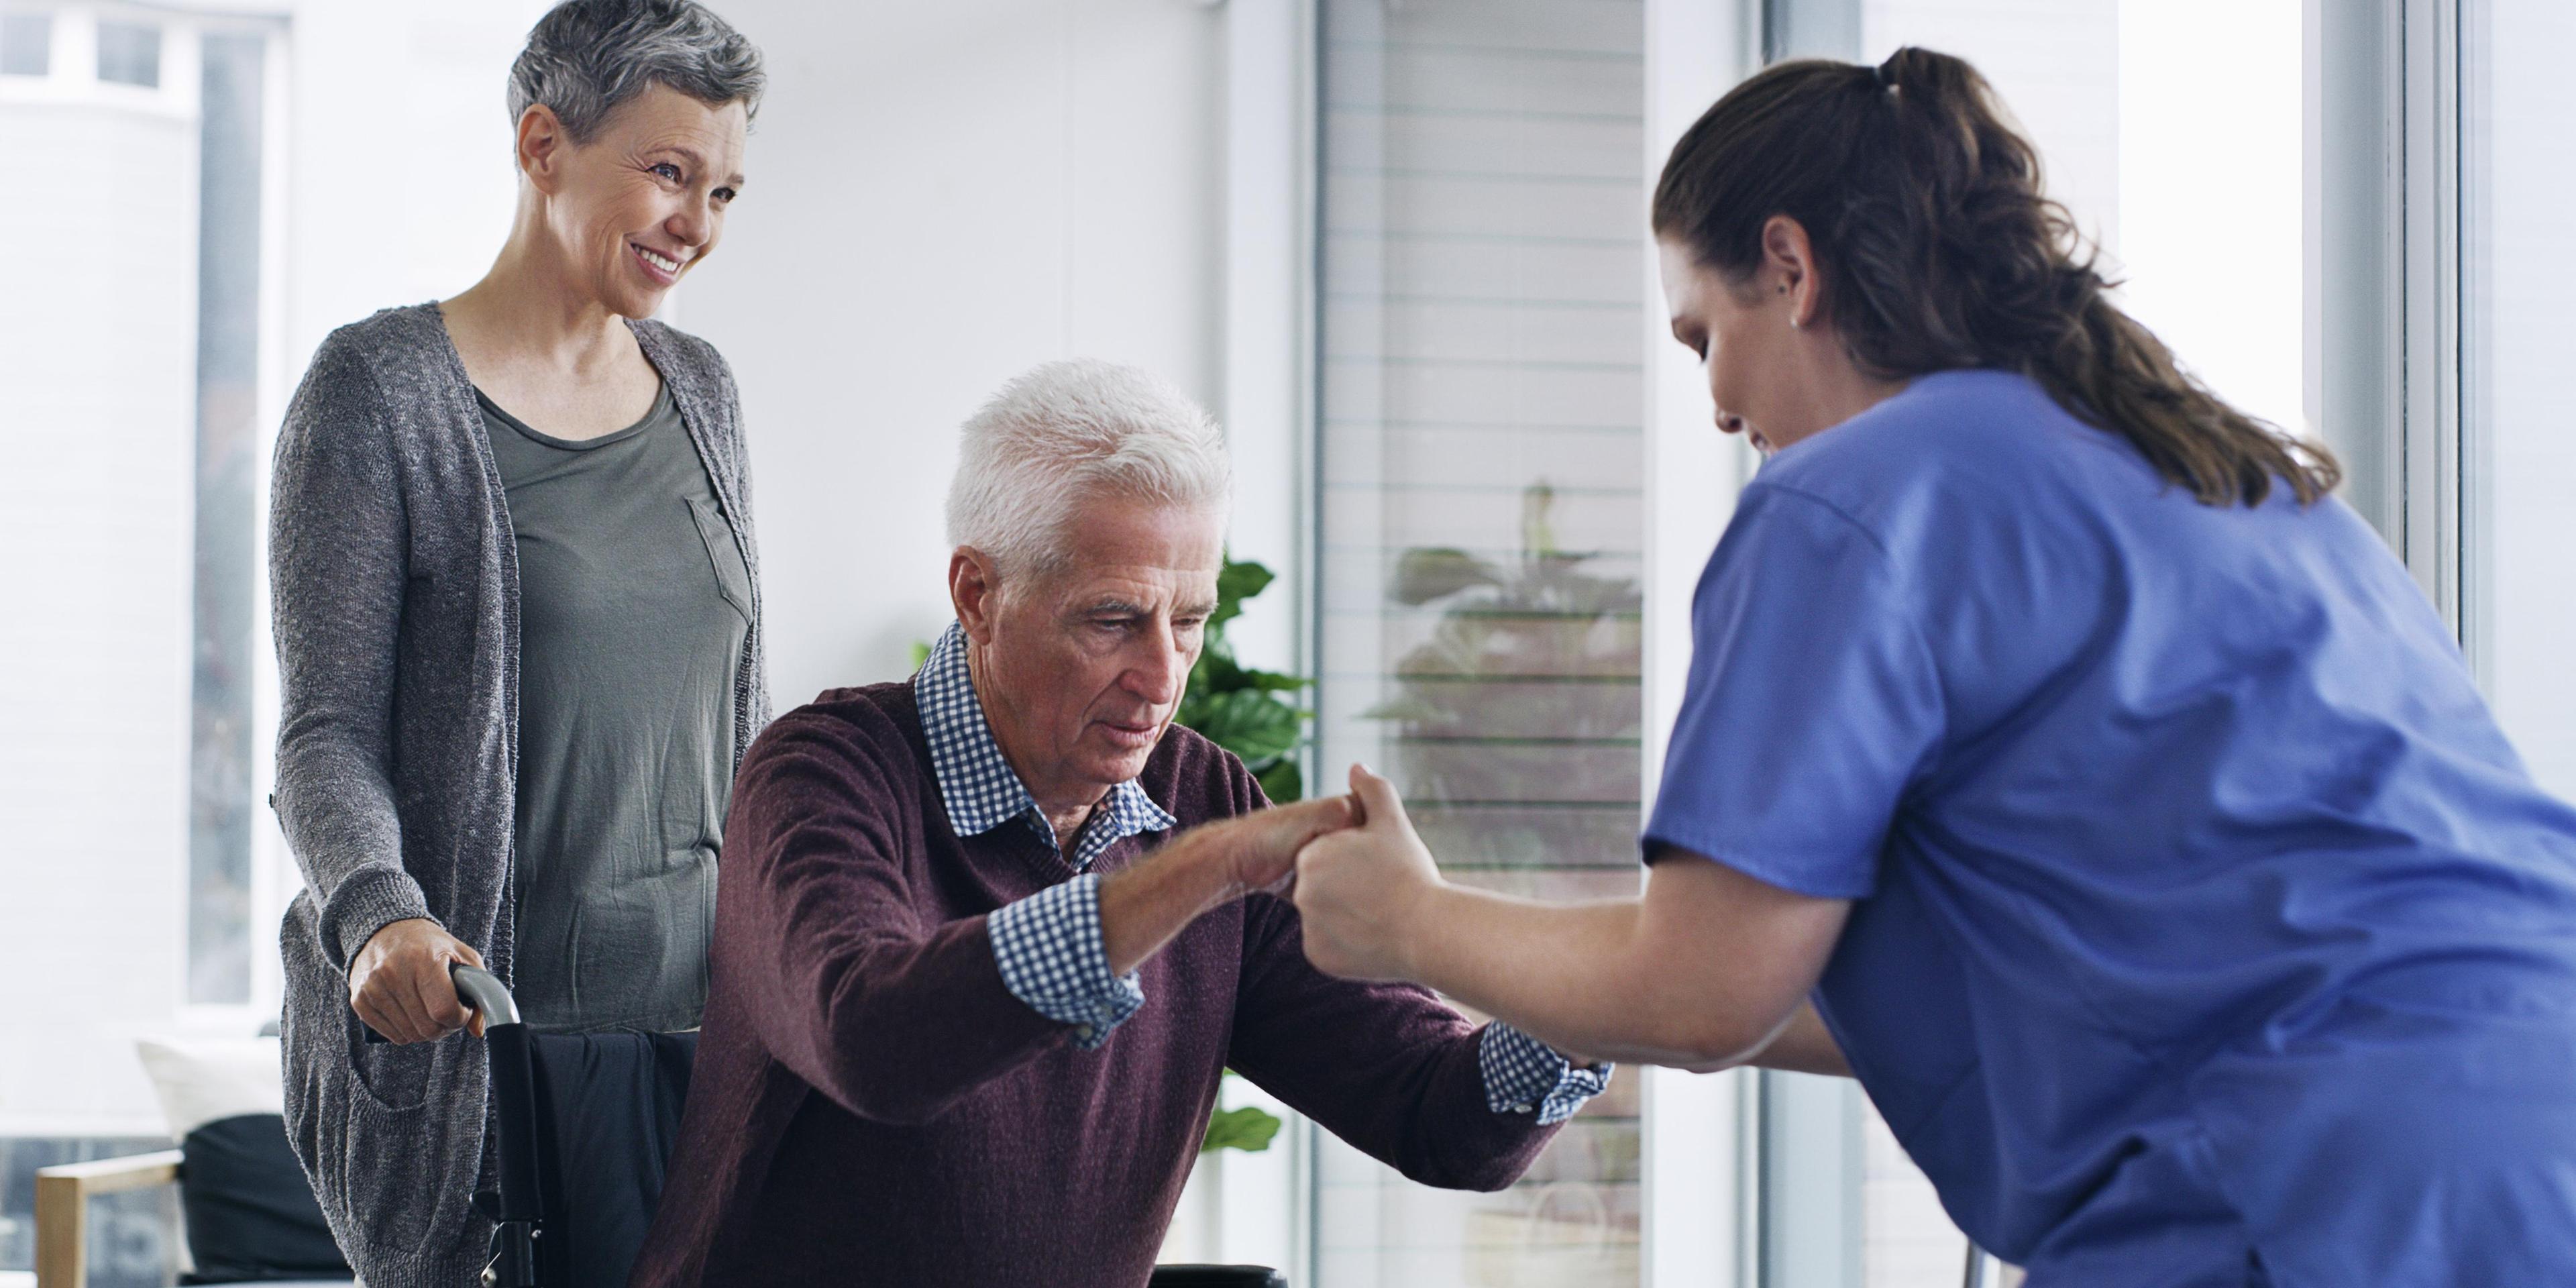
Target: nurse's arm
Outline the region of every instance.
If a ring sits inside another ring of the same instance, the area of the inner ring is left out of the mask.
[[[1755,1060],[1792,1028],[1847,918],[1848,901],[1810,897],[1774,887],[1700,855],[1667,847],[1656,854],[1643,898],[1553,905],[1449,885],[1442,879],[1387,781],[1355,768],[1351,779],[1367,813],[1365,825],[1318,839],[1301,854],[1296,894],[1309,960],[1337,976],[1418,982],[1513,1025],[1561,1051],[1597,1058],[1711,1071]],[[1779,1055],[1821,1065],[1820,1024]]]
[[[1802,1003],[1790,1021],[1775,1038],[1746,1063],[1769,1069],[1833,1076],[1852,1076],[1844,1054],[1811,1003]]]

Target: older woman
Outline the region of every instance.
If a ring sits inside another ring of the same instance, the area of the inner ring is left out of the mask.
[[[730,372],[709,345],[644,318],[713,250],[742,177],[746,129],[764,82],[756,49],[692,0],[567,0],[538,23],[510,78],[521,189],[512,232],[487,277],[453,300],[388,310],[333,333],[316,355],[283,426],[275,468],[272,585],[284,691],[275,804],[308,884],[283,926],[289,1131],[351,1263],[374,1288],[468,1282],[488,1233],[469,1202],[488,1157],[481,1053],[449,1038],[467,1020],[446,975],[450,962],[483,963],[510,980],[531,1024],[556,1031],[694,1028],[702,1010],[720,831],[735,765],[766,717],[748,481]]]

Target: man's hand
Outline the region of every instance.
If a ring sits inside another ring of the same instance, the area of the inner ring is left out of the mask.
[[[1098,896],[1104,948],[1114,975],[1131,972],[1199,916],[1254,892],[1279,890],[1293,877],[1298,851],[1316,836],[1357,823],[1360,810],[1350,797],[1332,797],[1275,807],[1191,828],[1139,864],[1101,879]]]
[[[1333,796],[1277,806],[1212,825],[1224,831],[1235,896],[1282,890],[1294,875],[1298,853],[1317,837],[1359,825],[1363,815],[1357,800],[1350,796]]]
[[[348,972],[352,1008],[367,1025],[392,1042],[402,1044],[440,1039],[471,1023],[474,1033],[482,1032],[482,1017],[461,1004],[448,971],[452,961],[481,967],[484,962],[476,950],[428,919],[414,918],[390,922],[372,936],[352,961]]]
[[[1297,858],[1294,898],[1302,916],[1305,953],[1317,968],[1333,975],[1363,979],[1411,979],[1407,954],[1413,942],[1418,911],[1443,883],[1434,860],[1416,834],[1391,783],[1356,764],[1350,771],[1350,785],[1366,818],[1360,827],[1319,837],[1307,845]]]

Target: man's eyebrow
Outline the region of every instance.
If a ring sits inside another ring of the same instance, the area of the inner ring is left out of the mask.
[[[1120,599],[1109,598],[1092,602],[1082,610],[1087,615],[1115,614],[1120,615],[1142,615],[1150,611],[1141,605]]]

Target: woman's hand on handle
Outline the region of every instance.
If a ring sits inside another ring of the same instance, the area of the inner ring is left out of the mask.
[[[482,1016],[470,1011],[459,998],[449,973],[451,962],[483,967],[480,953],[427,918],[392,921],[372,935],[352,961],[348,973],[352,1009],[371,1029],[396,1044],[437,1040],[469,1025],[476,1034],[482,1033]]]
[[[1355,763],[1350,772],[1350,787],[1365,816],[1361,826],[1324,835],[1308,843],[1298,856],[1294,900],[1301,913],[1306,956],[1321,971],[1348,978],[1375,979],[1412,978],[1409,955],[1416,933],[1416,914],[1428,894],[1444,884],[1434,860],[1417,836],[1390,781]]]

